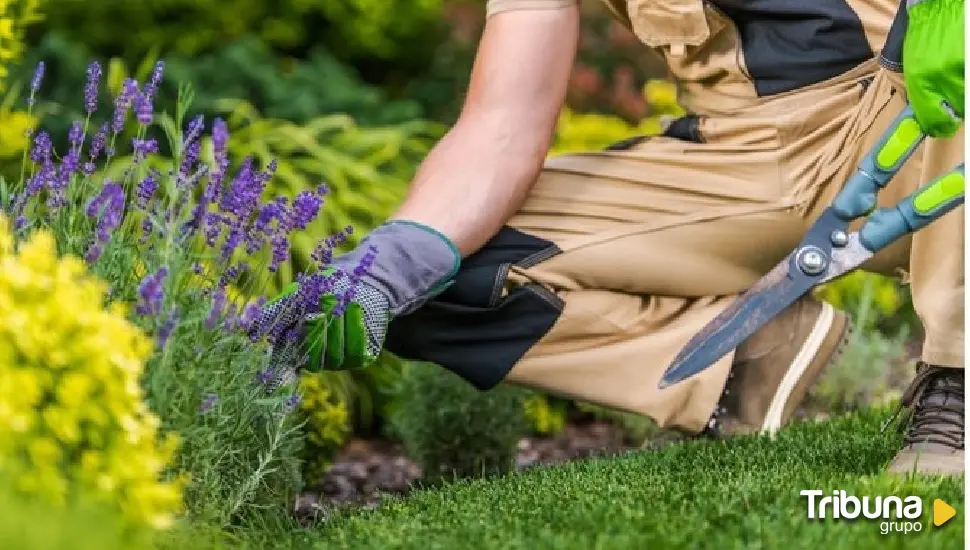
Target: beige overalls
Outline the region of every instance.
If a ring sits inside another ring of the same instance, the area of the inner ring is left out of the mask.
[[[549,159],[526,204],[508,225],[556,244],[561,252],[527,267],[510,266],[505,289],[536,282],[562,301],[562,313],[549,331],[510,369],[507,381],[647,415],[662,425],[697,431],[706,423],[721,393],[732,361],[730,354],[699,376],[659,392],[658,377],[689,338],[792,249],[821,210],[826,207],[866,151],[901,110],[905,96],[898,64],[879,57],[899,3],[888,0],[848,0],[875,55],[836,76],[780,93],[761,94],[747,65],[737,26],[722,10],[703,0],[610,0],[607,5],[644,43],[664,57],[682,89],[681,104],[694,116],[693,139],[650,137],[624,150],[595,151]],[[964,211],[962,207],[935,224],[878,255],[866,269],[889,274],[902,272],[911,282],[915,306],[925,328],[924,361],[962,368],[964,361]],[[953,140],[927,140],[879,198],[884,203],[894,203],[907,193],[947,171],[963,159],[963,130]],[[572,4],[576,0],[490,0],[489,17],[508,10],[554,8]]]

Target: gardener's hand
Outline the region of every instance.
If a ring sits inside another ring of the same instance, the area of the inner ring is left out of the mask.
[[[907,94],[917,120],[925,133],[934,137],[949,137],[955,134],[959,128],[965,111],[964,53],[964,27],[963,0],[907,0],[908,24],[903,50],[904,78]]]
[[[264,381],[271,390],[294,381],[299,368],[314,370],[339,370],[366,367],[376,360],[382,349],[388,325],[395,316],[406,315],[446,288],[460,266],[460,256],[451,241],[431,228],[411,222],[393,221],[383,225],[370,234],[355,250],[338,258],[323,272],[301,278],[300,282],[292,284],[279,296],[264,307],[251,332],[254,337],[267,337],[272,348],[269,371]]]

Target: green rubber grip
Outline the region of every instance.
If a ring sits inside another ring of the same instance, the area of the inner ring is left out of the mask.
[[[908,104],[884,133],[876,144],[862,160],[858,169],[845,185],[833,202],[832,207],[836,214],[844,220],[850,221],[871,212],[877,206],[877,194],[892,178],[911,156],[926,137],[915,118],[912,108]]]
[[[964,203],[964,189],[965,183],[964,164],[962,163],[948,173],[918,189],[893,207],[877,209],[868,219],[859,232],[860,242],[864,247],[874,253],[907,234],[923,228]]]

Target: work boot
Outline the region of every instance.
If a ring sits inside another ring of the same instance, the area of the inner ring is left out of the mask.
[[[787,423],[818,377],[825,368],[837,360],[847,342],[850,331],[850,323],[846,314],[808,294],[790,306],[736,348],[733,364],[720,400],[705,430],[705,434],[717,437],[757,433],[773,433]]]
[[[964,369],[942,367],[920,363],[916,376],[902,397],[900,407],[909,407],[911,412],[902,448],[886,469],[890,472],[903,474],[912,472],[925,474],[956,475],[964,473]]]

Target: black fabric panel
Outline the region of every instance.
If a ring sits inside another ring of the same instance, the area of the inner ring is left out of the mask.
[[[480,390],[487,390],[502,381],[513,366],[532,346],[548,332],[561,314],[562,304],[556,297],[537,286],[518,287],[504,298],[499,298],[499,291],[510,264],[521,264],[542,255],[546,257],[559,251],[554,244],[511,228],[506,227],[477,252],[465,259],[453,285],[412,314],[393,319],[389,327],[385,348],[401,358],[435,363],[455,373]]]
[[[695,143],[703,143],[703,138],[700,132],[699,127],[700,119],[698,115],[692,114],[688,114],[673,120],[662,134],[663,137],[668,137]],[[642,135],[638,135],[620,141],[610,145],[605,148],[606,151],[623,151],[628,150],[650,139],[650,136]]]
[[[903,43],[908,24],[908,15],[904,1],[898,10],[888,34],[886,42],[880,54],[880,61],[882,65],[895,72],[903,72]]]
[[[844,0],[714,0],[714,4],[733,20],[738,30],[748,72],[759,95],[764,96],[780,93],[833,78],[875,56],[868,43],[859,17]]]
[[[685,141],[696,143],[703,143],[703,139],[700,133],[699,126],[700,119],[697,115],[689,114],[676,119],[668,126],[663,135]]]

